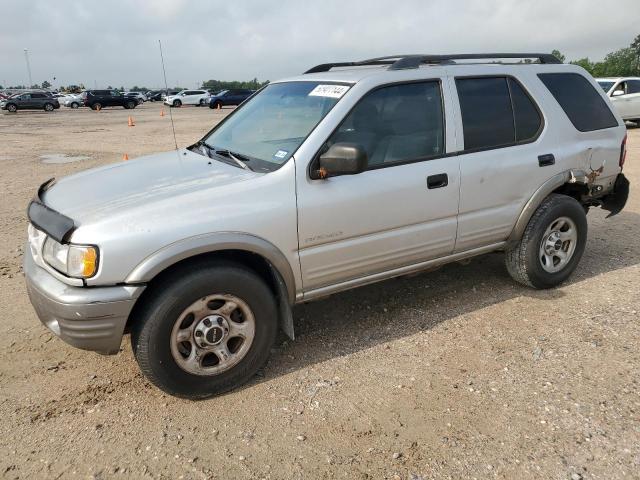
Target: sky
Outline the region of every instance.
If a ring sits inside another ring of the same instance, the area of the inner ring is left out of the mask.
[[[206,79],[233,80],[272,80],[298,74],[318,63],[359,60],[378,56],[415,53],[530,52],[558,49],[570,59],[583,58],[602,59],[607,53],[629,45],[640,32],[640,0],[619,0],[610,4],[592,0],[384,0],[283,0],[271,1],[249,0],[218,1],[214,0],[54,0],[0,0],[0,85],[27,84],[28,80],[24,49],[28,49],[33,82],[49,81],[55,86],[83,83],[87,88],[146,86],[151,88],[164,86],[157,40],[162,42],[169,86],[197,87]]]

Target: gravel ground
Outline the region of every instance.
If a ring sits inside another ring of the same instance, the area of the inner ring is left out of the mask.
[[[281,336],[266,367],[248,386],[216,399],[194,402],[169,397],[149,384],[138,372],[127,337],[119,355],[107,357],[72,349],[40,325],[27,299],[20,265],[26,232],[25,207],[42,181],[129,157],[172,149],[173,141],[168,114],[161,118],[159,104],[146,104],[132,112],[119,109],[34,112],[0,115],[0,306],[3,318],[0,327],[0,478],[158,478],[177,479],[240,478],[336,478],[363,479],[500,478],[585,479],[640,478],[640,265],[640,196],[634,188],[625,212],[609,220],[597,209],[589,213],[590,231],[586,253],[576,273],[562,288],[539,292],[516,285],[508,276],[500,254],[489,254],[464,265],[455,263],[434,272],[383,282],[294,308],[298,340],[290,343]],[[173,111],[178,145],[184,146],[197,139],[228,112],[186,107]],[[626,173],[634,185],[640,181],[640,129],[630,129]],[[137,126],[127,127],[127,115],[132,114]]]

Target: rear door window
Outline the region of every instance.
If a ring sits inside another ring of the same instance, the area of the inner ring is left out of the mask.
[[[582,132],[586,132],[619,126],[617,120],[601,96],[586,78],[577,73],[544,73],[537,75],[560,105],[576,129]]]
[[[457,78],[456,83],[460,104],[463,125],[465,150],[492,148],[513,144],[515,140],[515,130],[513,113],[506,76],[494,78]]]
[[[629,94],[633,94],[640,93],[640,80],[630,80],[626,82],[627,84],[627,89],[626,93]]]

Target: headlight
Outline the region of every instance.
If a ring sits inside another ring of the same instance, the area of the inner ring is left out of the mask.
[[[76,278],[87,278],[91,277],[97,272],[98,264],[98,248],[91,246],[63,245],[49,237],[45,241],[42,254],[45,261],[53,268],[68,276]]]

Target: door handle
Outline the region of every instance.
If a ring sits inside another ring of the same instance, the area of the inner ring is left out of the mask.
[[[546,154],[538,156],[539,167],[540,166],[541,167],[550,166],[555,164],[555,158],[553,154]]]
[[[448,184],[448,175],[445,173],[440,173],[442,174],[431,175],[427,177],[427,185],[428,189],[432,189],[446,187]]]

